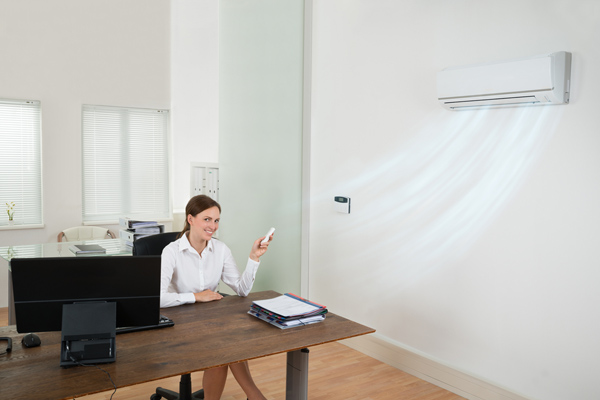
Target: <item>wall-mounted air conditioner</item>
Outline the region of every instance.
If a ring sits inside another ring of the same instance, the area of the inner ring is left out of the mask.
[[[446,68],[438,73],[438,99],[443,106],[451,110],[460,110],[487,107],[500,107],[530,105],[567,104],[569,100],[571,65],[571,53],[562,51],[535,57],[501,62]]]

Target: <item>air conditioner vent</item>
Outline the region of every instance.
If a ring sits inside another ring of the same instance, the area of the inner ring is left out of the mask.
[[[470,109],[488,107],[500,107],[553,104],[567,104],[569,100],[570,74],[571,68],[571,53],[563,51],[535,57],[497,63],[491,63],[460,67],[447,68],[438,73],[438,99],[444,107],[451,110]]]

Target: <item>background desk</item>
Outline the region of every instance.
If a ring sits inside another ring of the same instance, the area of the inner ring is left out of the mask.
[[[207,369],[285,352],[293,352],[308,347],[375,332],[372,329],[331,313],[320,323],[284,330],[274,327],[247,314],[252,301],[276,297],[278,293],[271,291],[251,293],[248,297],[228,296],[219,301],[207,303],[198,303],[165,309],[160,311],[174,320],[175,327],[117,335],[116,347],[117,359],[115,363],[100,365],[110,373],[116,385],[121,387]],[[64,369],[59,366],[61,336],[59,332],[39,333],[43,344],[36,348],[24,348],[20,342],[23,335],[16,333],[15,326],[0,328],[0,335],[13,337],[13,352],[0,357],[0,399],[70,399],[88,394],[113,389],[107,375],[94,368],[77,367]]]
[[[106,249],[106,253],[101,253],[97,255],[132,255],[132,248],[126,245],[124,240],[120,239],[103,239],[101,240],[91,240],[67,242],[54,242],[50,243],[26,245],[6,246],[0,247],[0,257],[8,261],[14,258],[58,257],[75,257],[76,255],[68,249],[74,244],[97,244]]]
[[[106,239],[102,240],[90,240],[70,242],[62,242],[39,244],[28,245],[6,246],[0,247],[0,256],[8,262],[8,311],[9,325],[16,324],[14,308],[14,302],[12,290],[12,273],[10,267],[10,260],[13,258],[29,258],[52,257],[77,257],[74,253],[69,250],[69,247],[76,244],[97,244],[106,249],[106,253],[92,254],[78,257],[103,256],[132,255],[132,248],[126,245],[124,240],[120,239]]]

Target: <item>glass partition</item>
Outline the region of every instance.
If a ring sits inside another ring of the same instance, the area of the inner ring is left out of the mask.
[[[266,234],[270,227],[276,228],[273,242],[267,254],[263,257],[253,291],[270,289],[282,292],[300,292],[301,255],[302,155],[304,1],[254,0],[249,1],[221,0],[219,12],[219,102],[219,136],[220,202],[223,208],[219,236],[232,250],[240,269],[244,268],[253,241]]]

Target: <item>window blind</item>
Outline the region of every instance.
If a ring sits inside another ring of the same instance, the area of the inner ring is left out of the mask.
[[[168,142],[168,111],[160,110],[84,105],[82,115],[83,195],[83,222],[100,221],[109,222],[125,216],[136,219],[163,219],[172,217],[170,211]]]
[[[42,207],[41,150],[41,105],[39,101],[20,101],[0,99],[0,206],[2,210],[0,214],[0,226],[8,226],[8,215],[6,211],[6,203],[15,203],[14,214],[14,225],[39,225],[43,223]]]

